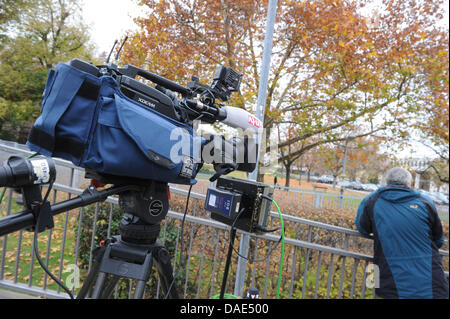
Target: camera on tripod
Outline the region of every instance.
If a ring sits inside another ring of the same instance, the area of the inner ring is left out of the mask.
[[[227,102],[232,92],[239,91],[242,76],[229,67],[218,66],[211,85],[206,87],[193,77],[186,87],[143,69],[130,65],[121,68],[113,64],[97,66],[75,59],[67,63],[60,63],[49,73],[42,101],[42,113],[33,126],[26,144],[31,150],[44,156],[33,159],[11,157],[0,169],[0,186],[21,188],[24,199],[24,212],[0,219],[0,236],[22,229],[35,230],[35,235],[53,226],[53,216],[72,209],[103,201],[109,196],[118,195],[120,209],[124,214],[120,226],[120,235],[109,238],[106,245],[95,252],[95,263],[77,297],[108,298],[119,277],[126,277],[138,280],[134,296],[141,299],[154,261],[158,270],[166,296],[178,299],[168,251],[158,240],[160,225],[169,210],[168,183],[193,185],[197,174],[204,162],[213,164],[216,172],[212,179],[219,178],[215,188],[209,188],[206,208],[212,212],[211,217],[224,223],[249,232],[257,233],[265,230],[270,203],[262,197],[272,196],[273,188],[259,183],[220,177],[236,170],[251,172],[255,170],[257,157],[252,161],[250,155],[256,154],[258,147],[256,140],[248,137],[209,139],[195,135],[193,124],[196,120],[208,123],[219,122],[259,134],[263,124],[251,114],[243,109],[217,104],[216,99]],[[47,198],[53,185],[56,172],[51,156],[65,159],[85,169],[86,177],[111,186],[101,190],[92,185],[77,197],[51,206]],[[42,198],[40,185],[48,184],[47,194]],[[155,87],[136,80],[137,75],[153,83]],[[195,156],[194,151],[196,146],[208,156]],[[178,132],[181,140],[173,139],[174,132]],[[34,251],[38,257],[38,250],[36,245]]]
[[[146,70],[130,65],[121,68],[113,64],[97,66],[75,59],[67,63],[60,63],[50,72],[44,92],[42,114],[32,128],[27,144],[30,149],[50,157],[58,157],[72,161],[76,165],[100,174],[127,177],[179,184],[194,184],[196,174],[203,163],[212,163],[221,175],[236,170],[251,172],[256,168],[256,158],[250,162],[248,154],[256,154],[258,147],[255,137],[262,127],[261,123],[250,113],[242,109],[218,104],[216,100],[227,100],[232,93],[239,90],[241,75],[226,66],[218,66],[211,86],[202,85],[195,77],[186,87]],[[192,126],[196,120],[207,123],[221,122],[230,126],[245,130],[245,139],[237,138],[224,142],[224,148],[217,148],[216,142],[196,134]],[[245,159],[235,165],[217,159],[232,156]],[[153,87],[137,80],[139,76],[157,85]],[[206,154],[201,151],[206,148],[217,154]],[[231,145],[231,149],[224,149],[225,145]]]

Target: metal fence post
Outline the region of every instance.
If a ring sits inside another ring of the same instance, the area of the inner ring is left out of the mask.
[[[267,93],[268,82],[273,44],[273,36],[276,14],[277,4],[277,0],[269,0],[266,27],[266,31],[264,43],[263,59],[262,60],[257,102],[256,117],[264,124],[264,117]],[[234,291],[234,295],[239,296],[243,295],[244,284],[247,260],[239,256],[237,265]],[[244,256],[248,255],[249,242],[250,238],[248,234],[242,234],[240,245],[240,255]],[[249,180],[257,181],[258,171],[259,155],[261,144],[261,135],[258,133],[258,150],[256,156],[256,168],[249,176]]]
[[[323,194],[318,192],[317,192],[315,193],[314,194],[314,208],[317,209],[321,209],[322,207],[323,198]]]

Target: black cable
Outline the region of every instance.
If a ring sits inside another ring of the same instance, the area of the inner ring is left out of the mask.
[[[50,193],[52,188],[53,188],[53,185],[55,181],[55,177],[53,177],[52,180],[50,180],[48,188],[46,194],[44,196],[42,203],[42,205],[46,202]]]
[[[282,236],[280,236],[280,238],[276,244],[268,251],[266,256],[264,258],[258,259],[249,258],[242,255],[235,249],[234,245],[232,245],[232,248],[235,253],[240,257],[244,259],[249,261],[250,263],[257,262],[261,262],[267,260],[270,256],[272,252],[276,249],[281,242],[282,240]],[[237,221],[241,215],[243,213],[244,209],[242,209],[235,218],[232,224],[230,231],[230,241],[231,239],[231,230],[234,228]],[[272,201],[273,200],[269,197],[265,195],[260,196],[268,200]],[[270,230],[266,230],[265,232],[272,232],[277,230],[280,229],[279,226],[278,228]]]
[[[193,121],[197,121],[204,117],[204,114],[200,114],[198,117],[193,120]]]
[[[175,274],[171,283],[168,289],[167,290],[166,295],[164,299],[167,299],[172,288],[178,275],[179,270],[182,263],[183,248],[183,239],[184,227],[185,219],[187,214],[189,201],[192,188],[193,185],[190,185],[187,197],[184,214],[183,217],[181,224],[181,230],[180,241],[181,239],[180,248],[180,255],[179,262],[176,268],[177,268]]]
[[[40,257],[38,249],[38,230],[40,225],[40,221],[42,214],[39,214],[36,224],[34,232],[34,235],[33,250],[38,261],[43,270],[64,290],[65,290],[71,299],[74,299],[74,297],[70,290],[57,278],[50,271],[43,262]],[[47,191],[41,204],[41,207],[45,204],[52,188],[55,180],[53,177],[53,179],[50,183]]]
[[[250,263],[257,262],[261,262],[267,260],[270,256],[272,252],[276,249],[281,242],[282,241],[282,237],[280,237],[280,238],[276,244],[268,251],[266,256],[264,258],[258,259],[254,259],[251,257],[246,257],[242,255],[233,247],[233,251],[240,257],[244,259],[249,261]]]
[[[199,111],[195,110],[187,105],[188,104],[182,101],[182,103],[183,107],[189,110],[194,113],[195,113],[196,116],[200,116],[202,114]]]
[[[259,225],[256,227],[254,228],[257,228],[263,232],[266,233],[270,233],[275,232],[281,229],[281,227],[279,227],[272,229],[268,229],[261,227]]]

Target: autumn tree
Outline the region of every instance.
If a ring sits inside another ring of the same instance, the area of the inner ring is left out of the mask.
[[[445,161],[441,159],[437,158],[431,162],[428,169],[431,173],[432,178],[435,183],[436,184],[440,186],[440,185],[445,184],[449,184],[449,168],[448,161]]]
[[[323,146],[317,147],[302,155],[296,162],[302,163],[302,167],[306,168],[306,181],[309,182],[311,181],[311,176],[313,173],[327,173],[327,170],[325,161],[327,153],[327,147],[322,145]]]
[[[373,164],[379,158],[379,147],[380,139],[376,137],[361,137],[355,138],[351,137],[344,142],[334,143],[321,146],[319,148],[324,157],[325,165],[334,177],[333,184],[335,188],[338,176],[342,176],[345,162],[345,176],[351,180],[355,180],[358,178],[364,177],[365,170],[370,162]],[[380,172],[371,172],[372,174],[376,175]],[[374,167],[378,168],[379,164]]]
[[[279,144],[280,148],[314,136],[319,137],[315,143],[324,143],[332,141],[343,141],[344,133],[355,127],[364,128],[363,134],[386,130],[386,137],[404,138],[409,134],[411,123],[417,122],[417,115],[425,110],[426,100],[424,90],[446,91],[445,83],[436,81],[432,84],[428,79],[433,73],[445,75],[445,69],[440,63],[429,63],[427,60],[431,51],[445,55],[445,47],[448,42],[448,34],[434,25],[441,17],[443,8],[440,2],[424,2],[384,1],[384,13],[376,13],[373,18],[364,17],[357,8],[358,4],[363,6],[369,2],[359,2],[331,1],[327,7],[320,7],[327,2],[303,2],[297,6],[292,6],[292,20],[295,15],[302,16],[302,61],[296,65],[306,67],[298,73],[304,76],[297,89],[290,92],[283,91],[275,107],[270,108],[274,122],[291,124],[298,123],[298,135]],[[439,127],[449,126],[442,119]],[[305,17],[316,17],[312,21]],[[295,71],[288,75],[297,76]]]
[[[440,64],[427,61],[432,52],[438,52],[447,45],[448,33],[435,24],[442,17],[443,9],[442,1],[416,1],[384,0],[379,11],[368,10],[372,1],[336,0],[302,1],[279,0],[272,56],[271,72],[265,105],[264,127],[268,130],[267,143],[273,136],[275,127],[289,131],[279,143],[280,163],[289,163],[295,158],[322,144],[344,141],[345,134],[358,126],[361,137],[384,132],[386,137],[406,138],[412,122],[424,108],[425,102],[421,97],[423,85],[435,91],[434,86],[442,83],[429,80],[439,73]],[[259,82],[259,70],[264,38],[267,1],[255,0],[232,1],[228,0],[161,1],[143,0],[139,3],[148,10],[149,16],[135,20],[141,28],[132,37],[125,49],[124,61],[148,68],[157,73],[182,83],[186,83],[192,74],[199,76],[204,83],[210,81],[216,64],[227,64],[244,75],[240,94],[234,96],[230,104],[254,110]]]
[[[360,177],[363,182],[368,183],[379,184],[381,181],[380,176],[390,168],[387,154],[376,149],[372,149],[368,156],[368,160],[362,163],[361,168],[361,175]],[[372,145],[373,148],[377,145]]]

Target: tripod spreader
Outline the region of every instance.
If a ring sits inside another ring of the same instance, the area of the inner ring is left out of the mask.
[[[167,292],[173,279],[173,271],[168,250],[157,240],[151,244],[138,244],[126,242],[119,236],[115,236],[105,241],[104,245],[95,248],[93,252],[94,258],[94,263],[76,299],[94,298],[92,299],[106,299],[110,298],[114,288],[121,277],[137,280],[135,289],[134,298],[139,299],[143,298],[146,283],[149,279],[153,264],[156,266],[163,291]],[[173,285],[171,290],[168,294],[171,299],[178,299],[179,297],[176,289]]]
[[[127,191],[138,190],[139,186],[129,185],[123,186],[115,186],[99,191],[95,187],[91,186],[88,188],[81,194],[75,198],[64,201],[50,206],[50,212],[52,216],[54,216],[72,209],[82,207],[97,202],[101,202],[106,200],[108,196],[118,194]],[[36,224],[35,215],[29,209],[22,212],[1,218],[0,221],[0,237],[23,229],[31,228]]]

